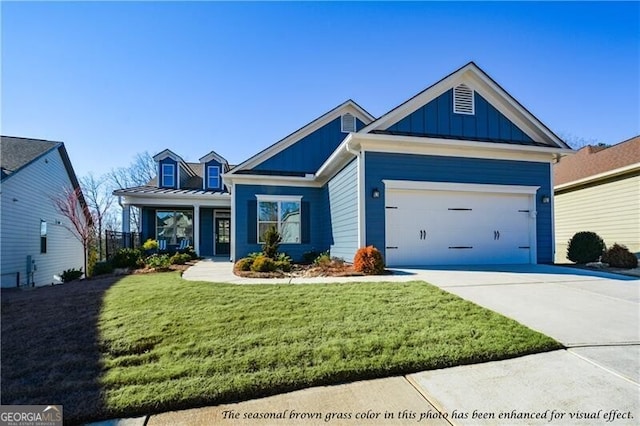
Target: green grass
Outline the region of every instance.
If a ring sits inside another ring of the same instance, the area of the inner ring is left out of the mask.
[[[128,276],[105,290],[99,316],[95,321],[97,331],[92,357],[99,359],[95,371],[100,401],[83,405],[93,407],[90,411],[76,402],[65,404],[65,414],[81,420],[137,415],[252,398],[305,387],[402,374],[424,370],[506,358],[559,348],[560,344],[511,320],[424,283],[367,283],[312,285],[228,285],[183,281],[177,273]],[[51,394],[61,391],[52,383]],[[14,396],[20,389],[9,388]],[[51,363],[61,362],[51,356]]]
[[[309,386],[385,376],[515,356],[559,347],[556,342],[513,321],[423,283],[388,283],[317,285],[261,285],[253,286],[219,285],[185,282],[173,274],[160,281],[150,276],[134,276],[114,287],[106,295],[100,326],[106,370],[101,382],[107,390],[108,404],[116,410],[144,412],[249,398]]]

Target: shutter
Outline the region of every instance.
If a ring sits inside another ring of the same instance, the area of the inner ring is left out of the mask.
[[[311,239],[310,236],[311,227],[309,202],[302,201],[301,206],[301,244],[309,244]]]
[[[257,200],[249,200],[247,203],[247,215],[246,213],[247,221],[247,244],[257,244]]]

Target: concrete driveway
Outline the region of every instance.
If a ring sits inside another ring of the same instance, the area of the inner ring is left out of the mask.
[[[506,360],[423,372],[404,376],[333,386],[312,388],[266,398],[213,407],[160,414],[146,419],[148,425],[203,424],[255,425],[311,424],[352,425],[356,424],[387,425],[433,424],[444,425],[591,425],[598,424],[635,425],[640,423],[640,280],[628,277],[545,265],[441,268],[397,268],[392,276],[367,277],[367,280],[400,281],[423,280],[514,319],[563,343],[567,349]],[[245,413],[285,413],[288,411],[322,413],[322,419],[298,421],[244,419]],[[203,265],[191,279],[222,281],[231,271],[228,265]],[[327,413],[349,413],[355,415],[369,412],[379,415],[375,418],[326,419]],[[322,281],[362,281],[360,278],[326,279]],[[247,284],[251,282],[229,275],[235,284]],[[207,274],[204,268],[215,268],[216,274]],[[224,417],[230,413],[239,417]],[[296,279],[299,284],[307,281]],[[311,278],[310,283],[320,282]]]

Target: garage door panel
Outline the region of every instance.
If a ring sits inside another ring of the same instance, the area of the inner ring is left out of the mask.
[[[493,194],[459,191],[401,190],[388,190],[385,195],[387,206],[394,207],[386,210],[386,216],[387,264],[392,265],[511,263],[529,263],[530,257],[529,224],[530,218],[529,208],[530,196],[525,194]]]

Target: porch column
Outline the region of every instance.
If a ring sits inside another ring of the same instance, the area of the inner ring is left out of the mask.
[[[194,210],[193,217],[193,244],[195,252],[199,255],[200,233],[200,204],[194,204],[193,209]]]
[[[120,206],[122,206],[122,234],[128,234],[131,232],[131,204],[126,204],[120,203]],[[123,236],[124,246],[129,248],[129,243],[131,239],[124,235]]]

